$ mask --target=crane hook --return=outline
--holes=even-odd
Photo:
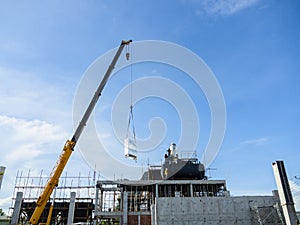
[[[127,44],[126,49],[126,59],[129,60],[130,56],[129,50],[129,46]]]

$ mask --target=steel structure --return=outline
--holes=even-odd
[[[80,173],[76,176],[71,176],[66,173],[62,176],[58,185],[56,188],[56,195],[53,207],[50,224],[58,224],[58,215],[60,215],[60,224],[66,224],[70,205],[70,201],[72,193],[75,194],[75,206],[73,222],[92,222],[92,213],[94,209],[95,189],[96,172],[90,172],[87,176],[82,176]],[[46,182],[47,184],[48,177],[43,174],[42,170],[39,176],[32,176],[30,171],[23,173],[23,171],[19,171],[16,177],[14,191],[10,213],[16,209],[12,208],[15,204],[17,193],[23,193],[20,214],[18,217],[18,224],[27,224],[29,219],[33,213],[36,200],[42,191]],[[44,212],[40,215],[40,222],[44,223],[47,221],[48,213],[52,201],[54,196],[52,194],[46,204]]]

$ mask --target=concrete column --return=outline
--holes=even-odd
[[[156,214],[157,216],[156,211],[156,204],[152,204],[151,207],[151,225],[157,225],[157,221]]]
[[[97,185],[96,184],[95,192],[96,190],[95,197],[95,215],[96,215],[93,222],[93,225],[97,225],[98,217],[99,208],[100,204],[99,197],[99,189]]]
[[[155,192],[156,196],[154,197],[158,198],[159,197],[158,194],[158,184],[155,184]]]
[[[100,197],[100,201],[99,206],[100,206],[99,210],[102,211],[104,211],[104,206],[103,195],[103,191],[101,188]]]
[[[129,192],[125,191],[123,193],[123,225],[127,225],[128,221],[128,193]]]
[[[12,216],[11,225],[17,225],[18,223],[20,212],[22,202],[23,192],[17,192],[17,194],[14,206],[14,210]]]
[[[76,192],[71,192],[70,201],[69,207],[68,216],[67,224],[72,224],[74,220],[75,203],[76,197]]]
[[[190,184],[190,197],[193,197],[193,186],[194,185]]]
[[[292,196],[292,195],[288,181],[283,161],[277,161],[272,163],[273,170],[278,190],[280,201],[282,207],[285,220],[287,225],[297,225],[297,217]]]

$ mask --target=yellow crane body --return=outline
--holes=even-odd
[[[47,202],[55,187],[58,185],[59,179],[68,161],[68,160],[72,153],[73,149],[75,145],[75,142],[68,140],[65,144],[63,149],[58,160],[57,159],[56,165],[53,170],[46,185],[44,190],[41,195],[38,199],[37,201],[35,210],[31,217],[30,222],[30,224],[37,224],[40,217],[45,207]]]

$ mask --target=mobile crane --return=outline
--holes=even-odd
[[[125,41],[123,40],[116,53],[104,76],[95,93],[78,126],[74,134],[71,139],[72,140],[67,140],[65,144],[57,162],[50,175],[47,183],[43,191],[37,200],[35,209],[29,221],[33,225],[37,224],[49,198],[53,191],[56,186],[58,185],[59,179],[66,165],[71,154],[74,150],[74,148],[93,110],[100,96],[105,85],[113,70],[115,65],[119,58],[125,46],[131,44],[132,40]],[[49,215],[52,210],[50,209]]]

